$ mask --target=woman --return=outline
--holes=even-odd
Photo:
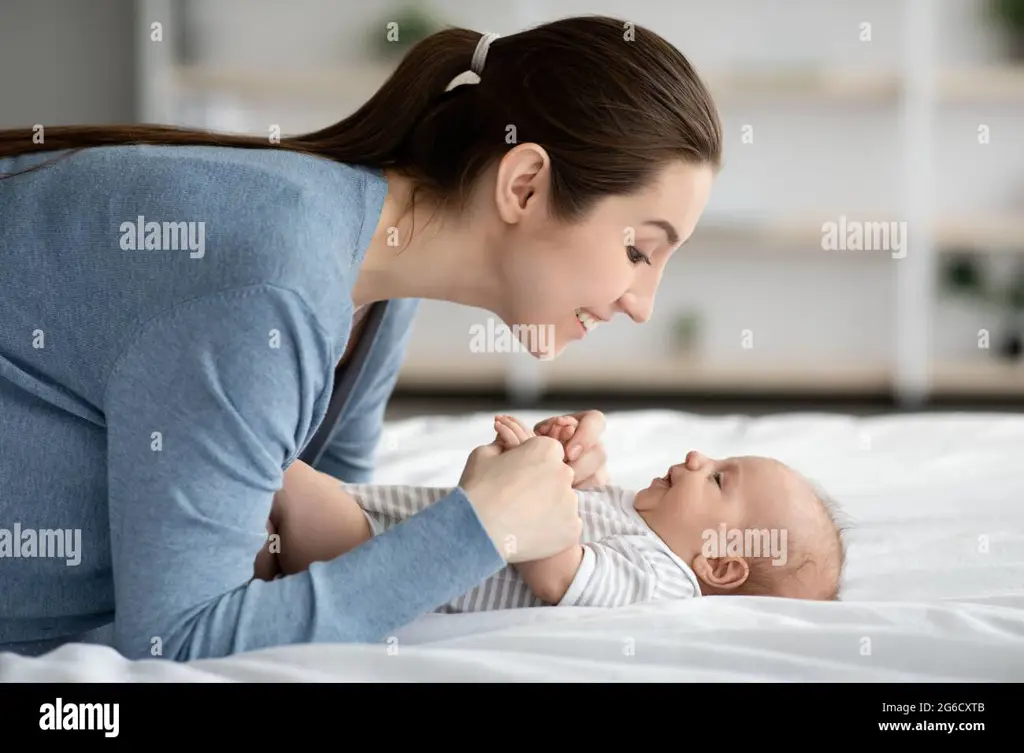
[[[503,39],[452,28],[415,46],[381,90],[350,118],[313,134],[278,142],[157,127],[70,127],[0,132],[0,344],[0,526],[9,530],[0,591],[0,648],[35,655],[69,641],[104,641],[129,658],[198,659],[295,642],[378,640],[511,564],[550,556],[574,544],[581,528],[571,484],[606,480],[597,435],[581,428],[591,453],[579,459],[546,436],[504,454],[489,445],[471,454],[457,491],[410,520],[334,560],[277,581],[251,580],[274,495],[294,461],[349,482],[365,481],[419,298],[486,308],[508,323],[555,327],[554,356],[596,321],[622,313],[639,323],[648,320],[664,265],[697,224],[720,161],[721,130],[712,98],[682,55],[657,35],[610,18],[559,20]],[[470,65],[480,80],[447,88]]]

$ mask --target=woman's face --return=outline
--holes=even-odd
[[[550,186],[546,160],[538,161],[534,151],[509,152],[498,173],[497,194],[498,210],[508,228],[499,250],[504,287],[509,293],[496,312],[536,357],[555,358],[570,342],[586,337],[588,330],[620,313],[641,324],[652,316],[656,293],[665,267],[675,250],[689,238],[706,206],[714,176],[712,168],[679,162],[668,166],[648,188],[636,195],[603,199],[581,223],[568,226],[555,223],[546,212]]]

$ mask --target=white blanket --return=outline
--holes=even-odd
[[[106,647],[71,645],[35,659],[0,654],[0,681],[175,681],[182,682],[237,681],[816,681],[1024,681],[1024,416],[959,414],[858,418],[823,414],[711,417],[660,411],[609,414],[606,440],[613,483],[640,488],[694,448],[712,456],[757,454],[773,456],[797,468],[832,494],[849,515],[849,557],[842,603],[816,603],[764,598],[717,597],[612,610],[549,608],[461,615],[425,615],[381,645],[306,645],[275,648],[227,658],[179,664],[156,660],[128,662]],[[490,414],[406,420],[386,426],[376,482],[449,485],[457,480],[471,447],[492,440]],[[531,422],[544,416],[528,412],[519,417]]]

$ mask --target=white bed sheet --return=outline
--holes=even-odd
[[[179,682],[262,681],[638,681],[903,681],[1024,681],[1024,416],[999,414],[926,414],[860,418],[831,414],[708,417],[664,410],[608,414],[609,469],[616,484],[638,489],[694,448],[712,456],[763,454],[788,462],[824,487],[842,505],[854,527],[848,532],[849,558],[841,603],[814,603],[779,599],[719,597],[610,610],[547,608],[464,615],[425,615],[382,645],[306,645],[275,648],[227,658],[178,664],[155,660],[129,662],[103,646],[71,645],[34,659],[0,654],[0,681]],[[387,425],[382,443],[377,482],[440,485],[457,481],[471,448],[491,440],[491,414],[413,419]],[[531,422],[545,416],[526,412],[520,417]]]

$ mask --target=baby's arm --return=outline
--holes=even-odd
[[[574,579],[565,591],[551,595],[560,597],[556,604],[560,606],[619,607],[642,602],[693,598],[697,595],[692,576],[686,573],[672,555],[642,535],[612,535],[595,542],[588,542],[583,548],[584,554]]]
[[[290,574],[306,570],[312,562],[332,560],[373,537],[369,523],[355,499],[343,489],[336,478],[320,472],[296,459],[285,473],[283,488],[275,495],[268,531],[273,539],[275,534],[279,539],[275,548],[270,541],[257,557],[256,577],[263,579],[272,570],[268,564],[268,552],[277,551],[277,563],[281,572]]]
[[[549,558],[520,563],[514,565],[532,592],[540,599],[550,604],[557,604],[561,601],[576,577],[585,555],[585,551],[583,545],[577,545]]]
[[[543,601],[554,604],[559,602],[574,579],[584,555],[582,546],[576,545],[548,558],[528,562],[518,563],[514,566],[534,594]],[[497,438],[507,450],[517,446],[533,435],[532,431],[510,416],[500,415],[495,418],[495,427]],[[547,435],[564,443],[570,439],[578,423],[574,418],[566,416],[556,419]]]

